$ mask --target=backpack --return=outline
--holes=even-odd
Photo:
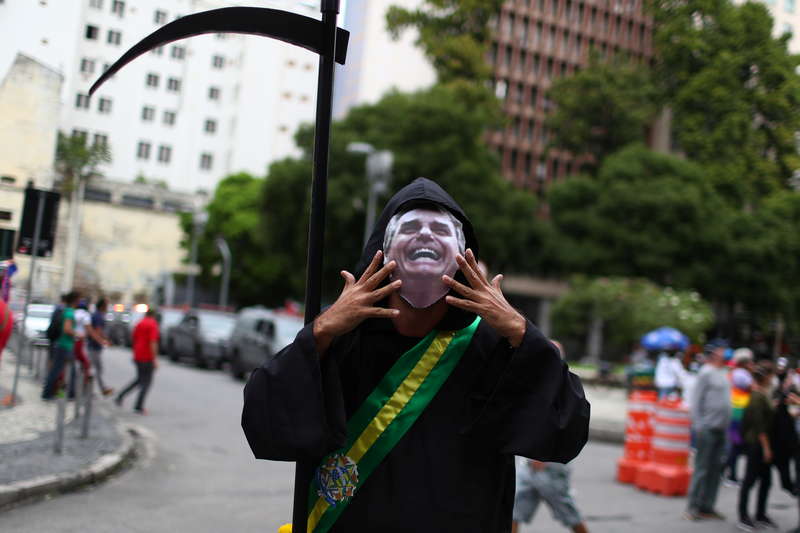
[[[63,322],[62,318],[63,312],[63,307],[57,307],[52,314],[50,323],[46,331],[46,337],[49,341],[54,342],[61,336],[63,327]]]

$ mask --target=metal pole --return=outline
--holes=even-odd
[[[190,257],[190,268],[191,270],[189,274],[187,292],[187,303],[190,308],[194,307],[195,299],[195,273],[194,269],[197,262],[199,234],[199,227],[193,218],[193,226],[191,246]]]
[[[221,287],[220,292],[220,300],[219,304],[222,309],[226,308],[228,304],[229,286],[232,257],[229,246],[224,238],[218,237],[215,242],[223,259],[223,270]]]
[[[21,327],[17,341],[17,358],[14,378],[10,402],[10,406],[14,406],[16,402],[16,397],[23,355],[23,351],[26,333],[25,329],[25,325],[27,317],[27,311],[30,304],[33,287],[33,279],[35,274],[36,260],[39,250],[39,237],[41,230],[45,204],[46,191],[39,190],[33,240],[32,247],[29,276],[27,282],[27,291],[23,310]]]
[[[375,218],[375,206],[377,198],[377,193],[372,176],[368,176],[368,201],[365,224],[363,241],[363,245],[365,248],[371,234]]]
[[[64,422],[66,411],[66,398],[67,394],[66,390],[61,390],[58,395],[57,405],[56,424],[54,451],[55,454],[61,454],[63,449]]]
[[[70,383],[73,375],[75,376],[74,385],[74,418],[76,421],[80,420],[83,401],[84,386],[84,377],[81,365],[77,361],[73,361],[70,371]]]
[[[324,234],[332,105],[337,15],[339,11],[339,0],[321,0],[321,5],[323,29],[322,50],[319,63],[314,150],[314,159],[308,246],[307,271],[305,301],[305,323],[311,323],[319,313],[321,302],[322,257],[324,244]],[[308,490],[318,458],[306,458],[296,462],[294,490],[293,521],[292,530],[298,533],[305,533],[307,529],[307,511]]]
[[[86,384],[85,401],[81,433],[80,438],[85,439],[89,437],[89,429],[92,410],[93,388],[93,377],[88,377]]]

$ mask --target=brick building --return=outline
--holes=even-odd
[[[488,133],[487,142],[500,154],[504,175],[518,186],[537,191],[544,190],[549,183],[571,173],[574,165],[573,157],[554,151],[545,156],[548,134],[544,125],[545,115],[552,104],[545,96],[554,79],[574,73],[588,62],[591,48],[605,58],[626,52],[637,61],[648,61],[652,56],[652,19],[643,13],[642,0],[507,0],[498,19],[490,60],[494,67],[496,96],[504,100],[503,106],[508,122],[506,128]]]

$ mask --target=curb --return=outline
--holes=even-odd
[[[0,511],[4,510],[14,504],[27,500],[53,494],[66,493],[93,484],[100,483],[121,469],[124,465],[133,460],[136,454],[136,439],[139,435],[134,427],[126,425],[118,424],[118,430],[122,438],[122,443],[114,452],[101,456],[88,466],[77,471],[59,474],[42,476],[35,478],[3,485],[0,485]]]

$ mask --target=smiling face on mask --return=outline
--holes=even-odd
[[[385,261],[396,260],[397,266],[392,278],[404,280],[399,294],[414,307],[421,308],[428,307],[444,296],[448,290],[441,279],[442,275],[453,276],[457,270],[456,255],[464,252],[464,238],[461,223],[447,212],[431,208],[418,208],[394,216],[389,222],[384,239]]]

